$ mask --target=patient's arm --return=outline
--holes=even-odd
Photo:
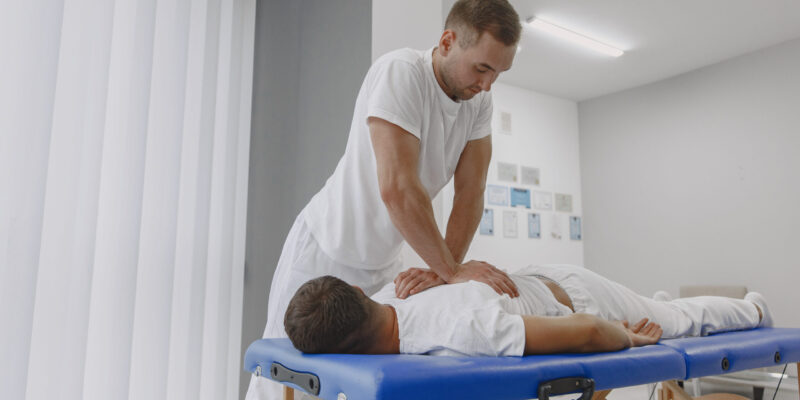
[[[543,354],[573,352],[599,352],[620,350],[633,346],[640,346],[657,343],[661,335],[661,328],[656,324],[642,320],[632,327],[628,327],[627,323],[606,321],[589,314],[573,314],[562,317],[546,317],[526,315],[522,316],[524,322],[526,339],[525,348],[525,354]]]

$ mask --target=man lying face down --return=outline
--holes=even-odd
[[[486,284],[473,281],[437,286],[405,299],[395,297],[394,283],[388,284],[370,298],[360,289],[332,276],[325,276],[308,281],[298,289],[288,306],[284,321],[286,332],[296,348],[306,353],[417,354],[482,356],[518,356],[529,354],[612,351],[655,343],[661,338],[706,335],[710,333],[773,325],[764,297],[753,291],[744,300],[708,296],[661,301],[640,296],[629,289],[581,267],[565,265],[529,266],[510,276],[519,289],[519,297],[498,294]],[[639,321],[630,326],[627,321]]]

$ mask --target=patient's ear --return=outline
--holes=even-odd
[[[362,294],[366,296],[365,291],[364,293],[363,289],[356,285],[350,285],[352,286],[362,293]]]

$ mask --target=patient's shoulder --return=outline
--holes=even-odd
[[[391,282],[385,285],[370,297],[373,301],[384,304],[390,303],[394,300],[398,299],[395,293],[395,283]]]

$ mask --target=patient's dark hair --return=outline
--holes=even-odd
[[[323,276],[304,283],[297,291],[290,302],[285,314],[284,323],[287,334],[295,347],[305,353],[363,353],[372,341],[368,321],[371,315],[370,299],[357,289],[338,278],[331,276]]]

